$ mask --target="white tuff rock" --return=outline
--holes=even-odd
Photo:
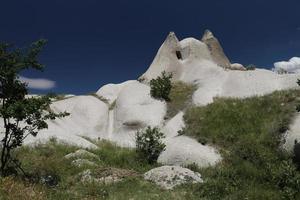
[[[75,159],[77,160],[73,160],[71,163],[72,165],[77,167],[88,166],[95,166],[97,165],[93,162],[86,159]]]
[[[292,153],[294,148],[295,142],[296,140],[299,144],[300,140],[300,113],[298,113],[295,118],[291,125],[290,124],[289,130],[285,133],[284,137],[284,141],[283,148],[289,152],[291,152]]]
[[[206,30],[202,38],[202,42],[204,42],[207,46],[209,50],[213,60],[216,64],[224,68],[229,69],[230,69],[231,65],[229,60],[225,54],[221,45],[217,38],[215,38],[212,32],[208,30]]]
[[[191,164],[196,164],[200,167],[207,167],[212,166],[221,161],[221,156],[215,148],[211,146],[206,146],[201,144],[196,140],[186,136],[177,136],[179,137],[174,137],[167,140],[165,144],[166,144],[166,151],[162,152],[158,159],[158,162],[163,164],[181,166],[185,166]]]
[[[135,82],[134,80],[130,80],[119,84],[109,84],[105,85],[99,89],[96,93],[97,97],[98,95],[101,99],[101,97],[106,100],[107,100],[108,103],[111,104],[116,100],[119,94],[123,87],[131,83]]]
[[[126,85],[121,91],[116,101],[114,112],[114,127],[112,136],[112,140],[116,142],[122,146],[128,146],[135,147],[135,137],[136,131],[147,127],[148,126],[160,126],[163,122],[164,117],[166,113],[166,104],[165,102],[154,99],[150,96],[150,87],[136,81]]]
[[[274,68],[275,66],[274,70],[279,73],[285,72],[286,73],[299,73],[300,71],[300,57],[294,57],[292,58],[288,61],[282,61],[274,63]]]
[[[98,156],[93,153],[90,152],[83,149],[80,149],[78,150],[73,153],[72,153],[65,155],[65,158],[68,159],[82,158],[86,158],[99,159]]]
[[[195,164],[200,167],[204,167],[213,166],[221,160],[221,156],[216,149],[210,146],[206,146],[201,144],[194,139],[190,138],[186,136],[178,136],[178,132],[184,128],[183,112],[179,112],[176,116],[169,120],[163,129],[163,131],[166,135],[164,142],[166,145],[166,150],[162,152],[158,159],[158,162],[165,165],[169,165],[186,166],[190,164]]]
[[[122,181],[124,178],[129,177],[134,177],[139,175],[134,171],[124,169],[114,168],[97,168],[99,169],[89,170],[91,169],[86,170],[79,174],[80,180],[83,182],[95,182],[99,183],[110,184]]]
[[[51,109],[55,112],[62,112],[66,111],[70,113],[70,116],[52,121],[48,121],[49,128],[41,130],[37,136],[38,137],[28,137],[24,144],[33,144],[39,142],[45,142],[54,137],[60,142],[68,143],[68,144],[80,146],[84,148],[96,148],[98,147],[82,137],[82,136],[87,137],[93,139],[97,139],[101,135],[98,133],[106,132],[106,129],[108,121],[108,106],[104,103],[95,97],[91,96],[77,96],[70,98],[55,102],[51,105]]]
[[[232,64],[231,64],[230,68],[231,70],[235,70],[246,71],[246,69],[242,64],[238,63],[234,63]]]
[[[153,182],[162,188],[168,190],[180,185],[190,183],[202,183],[203,181],[200,174],[196,172],[194,172],[186,168],[184,168],[176,166],[164,166],[156,168],[155,168],[149,171],[144,174],[144,179]]]

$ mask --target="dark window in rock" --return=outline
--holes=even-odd
[[[182,55],[180,51],[176,51],[176,55],[179,60],[182,60]]]

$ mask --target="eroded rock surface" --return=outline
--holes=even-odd
[[[190,183],[202,183],[203,181],[200,174],[196,172],[194,172],[186,168],[184,168],[176,166],[164,166],[156,168],[155,168],[149,171],[144,174],[144,179],[152,182],[164,189],[168,190],[180,185]]]
[[[115,183],[121,181],[125,178],[127,177],[131,177],[138,176],[138,172],[137,174],[135,171],[123,169],[115,168],[101,168],[92,170],[89,169],[84,171],[80,174],[79,175],[81,181],[84,182],[95,182],[99,183],[110,184]]]
[[[99,159],[98,156],[88,151],[83,149],[80,149],[78,150],[73,153],[67,154],[65,157],[65,158],[70,159],[86,158]]]
[[[161,153],[157,161],[162,164],[167,165],[186,166],[191,164],[195,164],[200,167],[205,167],[212,166],[221,161],[221,157],[218,151],[214,147],[206,145],[203,145],[196,140],[192,138],[183,135],[179,135],[179,131],[183,129],[185,125],[183,118],[183,112],[179,112],[178,114],[167,122],[163,129],[162,129],[166,136],[164,142],[166,145],[166,150]]]
[[[87,159],[75,159],[77,160],[73,160],[71,163],[72,165],[77,167],[90,166],[96,166],[97,164]]]
[[[211,31],[207,30],[206,30],[202,38],[202,42],[204,42],[207,46],[210,52],[214,62],[218,65],[224,68],[228,68],[228,70],[231,66],[230,62],[226,55],[225,54],[223,49],[220,43],[216,37],[215,38]]]

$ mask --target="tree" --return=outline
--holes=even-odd
[[[158,99],[163,99],[166,101],[170,101],[169,95],[171,91],[172,87],[171,78],[172,80],[172,73],[168,74],[164,71],[163,70],[162,74],[155,79],[153,79],[150,81],[150,85],[151,89],[150,92],[152,97]]]
[[[48,127],[46,120],[53,120],[58,117],[63,117],[68,115],[68,113],[54,113],[50,108],[52,94],[38,97],[25,98],[28,93],[27,84],[20,81],[19,79],[19,75],[23,70],[32,69],[43,71],[44,67],[38,60],[38,56],[46,42],[45,40],[39,40],[33,43],[29,48],[20,49],[4,43],[0,43],[0,103],[1,101],[0,110],[0,116],[3,123],[3,128],[0,135],[1,141],[0,175],[3,176],[7,175],[9,167],[13,167],[15,169],[21,169],[20,165],[17,159],[12,156],[12,152],[23,144],[24,139],[29,135],[36,136],[40,130]]]
[[[145,158],[148,162],[148,163],[152,164],[156,162],[160,154],[160,153],[164,151],[166,146],[162,141],[163,138],[165,138],[164,133],[160,132],[159,128],[156,127],[152,128],[148,126],[144,131],[137,131],[136,136],[136,147],[137,153],[141,156],[139,157]]]

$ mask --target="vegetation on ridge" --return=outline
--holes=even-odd
[[[167,102],[167,111],[166,118],[170,119],[170,118],[174,117],[177,113],[181,111],[185,111],[188,107],[191,107],[192,103],[192,96],[196,89],[197,88],[196,85],[184,83],[185,82],[178,81],[180,82],[175,82],[172,84],[172,88],[169,95],[170,99],[171,100]]]
[[[292,160],[292,156],[281,150],[282,138],[283,134],[287,129],[296,111],[296,107],[299,102],[300,90],[291,90],[289,91],[278,91],[266,96],[243,99],[218,98],[212,103],[204,107],[195,107],[188,109],[184,117],[186,123],[186,127],[182,132],[198,139],[203,144],[208,144],[218,146],[224,159],[221,164],[211,168],[199,170],[206,181],[197,190],[199,197],[206,199],[300,199],[300,174]]]

